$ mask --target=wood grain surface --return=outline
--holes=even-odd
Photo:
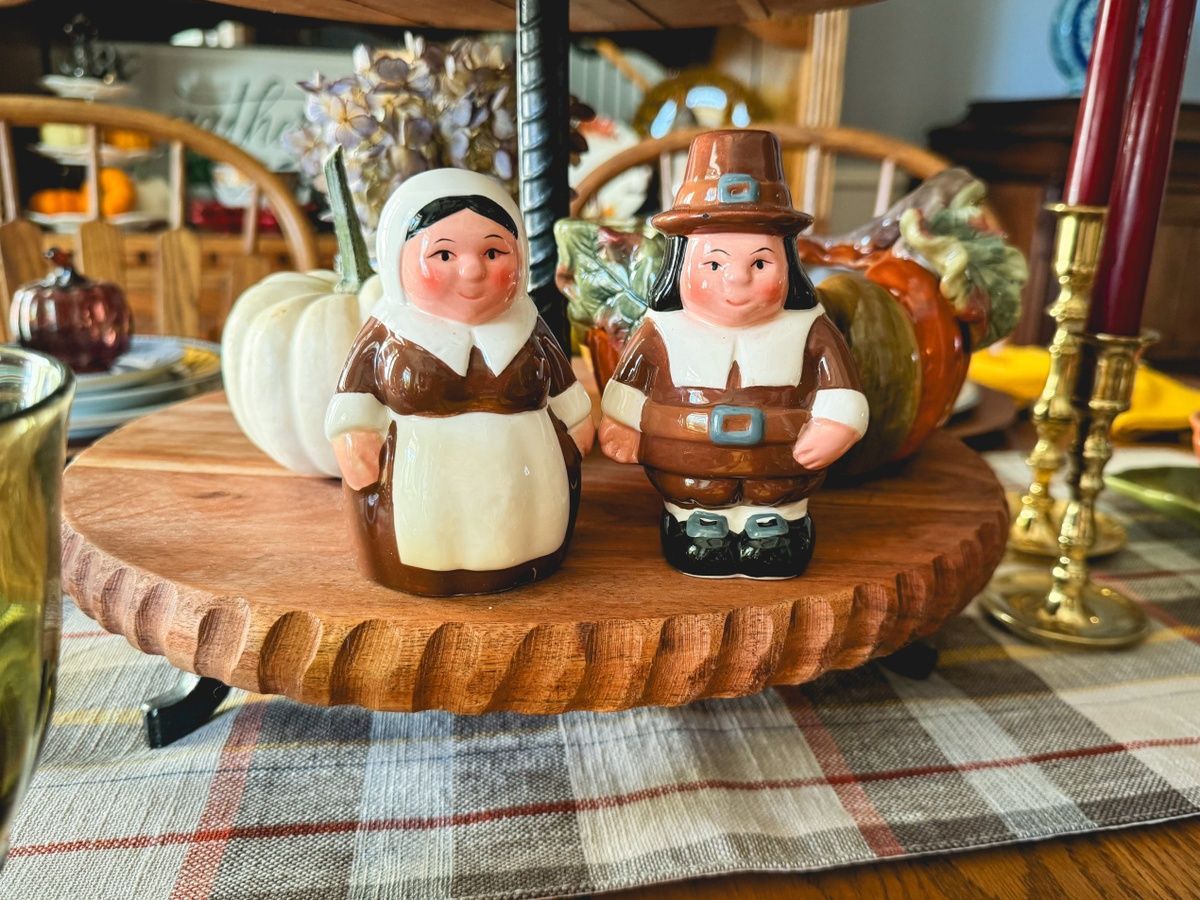
[[[570,28],[577,32],[643,30],[672,28],[689,28],[736,24],[767,19],[786,19],[827,10],[866,5],[880,0],[706,0],[699,2],[684,0],[570,0]],[[515,27],[514,0],[489,0],[449,4],[435,0],[408,0],[404,3],[383,3],[370,0],[223,0],[231,5],[279,13],[339,21],[450,29],[483,30],[510,30]]]
[[[951,854],[944,854],[803,874],[743,874],[621,891],[603,895],[614,900],[683,900],[820,900],[859,900],[863,898],[930,898],[934,900],[961,900],[968,897],[1013,900],[1020,898],[1200,898],[1200,873],[1195,862],[1200,856],[1200,817],[1187,820]]]
[[[637,467],[619,466],[593,454],[585,463],[583,501],[572,549],[560,573],[509,594],[453,599],[419,598],[378,587],[358,574],[341,514],[338,482],[294,476],[254,449],[236,427],[222,394],[204,396],[132,423],[85,450],[65,472],[63,583],[84,611],[146,652],[165,655],[174,665],[253,691],[280,693],[311,704],[353,703],[386,711],[437,708],[467,713],[504,709],[535,713],[680,704],[704,697],[744,695],[774,683],[802,683],[828,670],[857,666],[934,630],[981,589],[1002,556],[1008,518],[1003,493],[987,464],[955,440],[939,435],[900,473],[853,488],[824,490],[812,502],[818,537],[816,558],[804,578],[786,581],[696,580],[675,572],[659,556],[657,529],[660,501]]]

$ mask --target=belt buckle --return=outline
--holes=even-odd
[[[709,419],[709,438],[715,446],[740,446],[744,447],[755,446],[763,441],[765,421],[762,410],[754,407],[721,404],[713,407]],[[729,419],[741,416],[749,417],[750,423],[746,428],[731,431],[726,428],[726,424]]]

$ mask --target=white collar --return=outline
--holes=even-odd
[[[385,301],[373,313],[387,328],[405,340],[418,345],[435,356],[460,376],[467,375],[472,348],[478,348],[489,370],[498,376],[512,361],[532,334],[537,320],[537,309],[528,294],[521,294],[506,312],[486,322],[473,326],[429,314],[412,305]]]
[[[677,387],[723,388],[727,385],[732,365],[737,362],[741,386],[793,386],[800,382],[809,330],[812,324],[825,310],[818,303],[810,310],[785,310],[767,322],[743,328],[729,328],[712,325],[682,310],[647,313],[663,339],[669,359],[672,383]]]

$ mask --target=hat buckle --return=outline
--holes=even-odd
[[[761,188],[757,179],[747,173],[728,173],[720,175],[718,182],[718,203],[757,203],[761,195]]]

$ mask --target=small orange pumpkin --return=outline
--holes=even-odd
[[[149,135],[141,132],[124,129],[107,129],[104,133],[104,142],[110,146],[123,150],[142,150],[149,149],[153,146],[153,142]]]
[[[136,202],[136,187],[133,181],[125,172],[114,168],[102,168],[99,173],[100,201],[102,214],[106,217],[111,217],[130,211]],[[89,212],[86,186],[79,190],[79,203],[81,211]]]
[[[79,192],[71,189],[59,188],[42,190],[33,194],[30,199],[30,207],[33,211],[47,215],[55,215],[65,213],[76,213],[81,211],[81,201]]]

